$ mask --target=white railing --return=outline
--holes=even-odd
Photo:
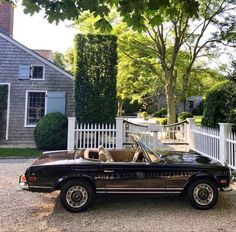
[[[126,146],[128,146],[133,143],[131,136],[132,134],[137,135],[142,138],[142,139],[145,143],[151,147],[154,147],[154,141],[156,137],[155,132],[153,132],[151,128],[146,125],[143,125],[135,124],[129,121],[125,120],[124,119],[123,130],[123,144]]]
[[[191,131],[192,133],[192,145],[191,149],[192,149],[206,156],[209,156],[215,159],[219,160],[220,158],[220,151],[219,147],[220,141],[220,131],[216,129],[205,128],[203,127],[198,127],[194,125],[193,126]]]
[[[189,124],[187,130],[188,136],[187,134],[190,149],[195,151],[205,156],[210,157],[221,162],[223,164],[227,164],[231,168],[236,169],[236,134],[232,132],[232,124],[228,123],[219,123],[219,129],[215,129],[204,127],[200,127],[195,125],[194,119],[188,119]]]
[[[236,166],[236,133],[230,132],[229,131],[228,138],[226,139],[227,145],[228,159],[227,161],[229,165],[231,168],[235,168]]]

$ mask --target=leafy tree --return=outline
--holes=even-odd
[[[82,35],[80,34],[76,36],[75,43],[75,94],[75,103],[76,117],[78,122],[98,123],[105,122],[107,123],[114,122],[117,110],[116,93],[117,58],[116,47],[117,49],[116,37],[111,35]]]
[[[171,123],[175,121],[176,109],[177,102],[181,99],[185,100],[192,70],[198,59],[211,53],[215,43],[229,44],[234,42],[234,30],[235,14],[233,14],[234,6],[234,0],[212,0],[208,1],[196,0],[176,0],[172,1],[164,0],[159,1],[153,0],[103,0],[99,1],[93,0],[84,0],[76,1],[72,0],[64,1],[52,1],[48,0],[42,1],[24,0],[22,4],[26,7],[25,12],[30,13],[38,12],[43,9],[45,10],[45,16],[48,18],[49,22],[58,21],[66,19],[73,20],[78,18],[84,11],[88,11],[99,19],[95,22],[95,27],[108,31],[112,29],[111,25],[107,19],[112,7],[116,8],[122,19],[128,26],[139,32],[143,32],[150,37],[146,44],[142,44],[156,57],[155,62],[159,64],[157,70],[161,68],[163,75],[158,77],[163,84],[166,96],[168,115],[168,122]],[[178,70],[177,61],[181,60],[182,52],[187,52],[185,67],[181,72]],[[214,29],[212,34],[206,33],[210,27]]]
[[[56,51],[54,52],[53,53],[53,61],[55,64],[63,69],[65,69],[65,66],[64,57],[63,53],[61,53]]]

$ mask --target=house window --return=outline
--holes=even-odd
[[[44,79],[44,66],[36,65],[32,65],[32,70],[31,79]]]
[[[28,92],[27,95],[27,104],[26,121],[26,125],[36,125],[39,121],[45,114],[46,93],[47,92]]]
[[[30,80],[28,79],[37,80],[44,80],[45,70],[45,66],[43,65],[19,65],[19,79],[22,80]]]
[[[189,103],[189,109],[194,109],[194,102],[195,101],[191,100],[187,102]]]

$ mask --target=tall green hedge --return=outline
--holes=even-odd
[[[218,127],[218,123],[228,122],[235,123],[234,119],[234,115],[236,108],[236,84],[232,82],[227,81],[222,83],[215,85],[208,94],[205,101],[204,108],[202,123],[203,126],[212,127]]]
[[[116,36],[110,35],[94,35],[90,34],[86,35],[78,34],[75,39],[75,108],[77,121],[89,123],[114,122],[117,111],[116,89],[117,67],[117,40]]]

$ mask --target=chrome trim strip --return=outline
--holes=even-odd
[[[184,189],[185,188],[97,188],[97,190],[163,190],[170,191],[175,190],[173,191],[179,190],[180,190],[180,191]]]
[[[180,191],[171,191],[173,192],[165,191],[127,191],[129,192],[125,191],[97,191],[97,193],[123,193],[121,194],[125,193],[125,194],[129,193],[133,193],[137,194],[141,193],[144,194],[142,193],[146,194],[157,193],[162,194],[160,193],[164,194],[162,193],[167,194],[179,194],[182,192]]]
[[[52,187],[44,186],[28,186],[31,188],[37,188],[48,189],[52,189]]]

